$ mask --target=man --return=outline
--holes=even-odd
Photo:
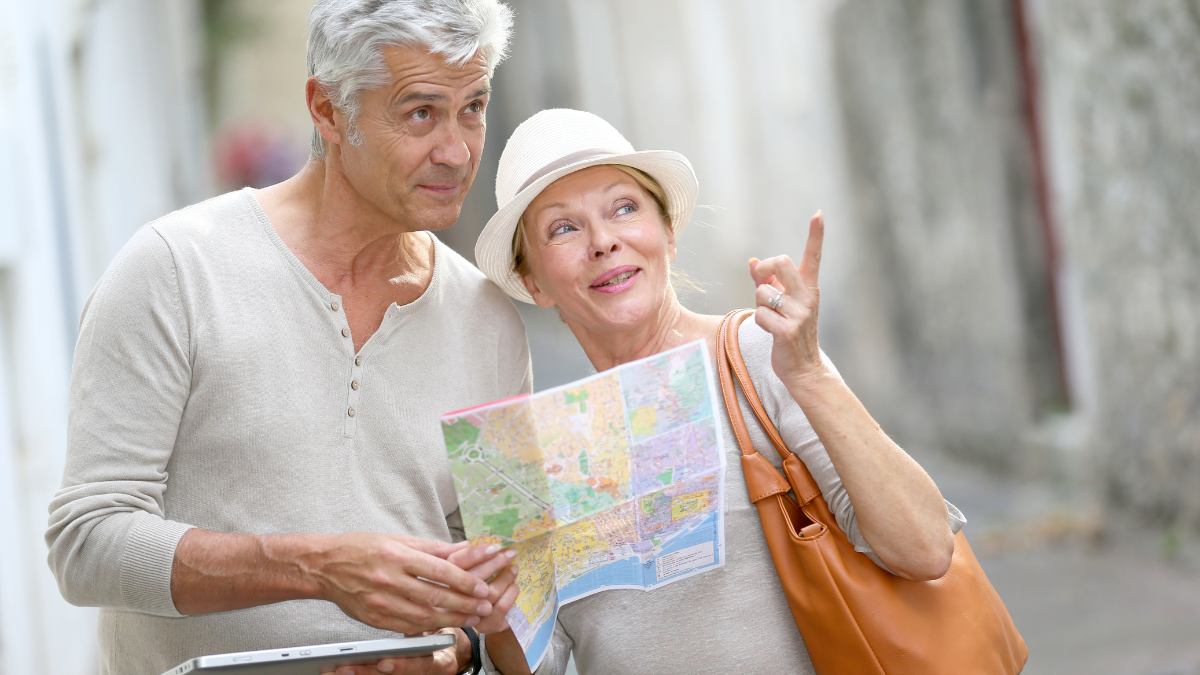
[[[481,157],[491,73],[506,50],[512,13],[496,0],[320,0],[310,13],[307,102],[315,127],[312,159],[296,176],[272,188],[231,193],[174,213],[139,230],[106,271],[84,309],[73,375],[64,485],[50,505],[49,560],[67,600],[100,608],[101,673],[157,675],[187,659],[204,654],[372,638],[444,628],[458,634],[458,647],[427,658],[397,660],[340,672],[461,672],[478,662],[470,632],[444,626],[499,630],[517,592],[509,555],[490,547],[448,543],[462,530],[438,421],[440,414],[530,390],[530,368],[523,324],[510,302],[475,269],[428,233],[454,224]]]

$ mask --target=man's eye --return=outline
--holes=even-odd
[[[481,102],[476,101],[470,104],[467,108],[467,112],[474,113],[480,112],[484,108]]]
[[[430,118],[430,111],[425,108],[420,108],[412,113],[413,117],[418,120],[426,120]]]

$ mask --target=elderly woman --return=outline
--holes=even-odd
[[[568,110],[546,110],[530,118],[515,131],[501,158],[497,183],[500,210],[487,225],[476,248],[482,271],[514,298],[557,309],[598,372],[696,340],[706,340],[713,355],[721,317],[691,312],[679,303],[669,275],[678,239],[696,202],[696,181],[688,160],[674,152],[638,152],[611,126],[592,114]],[[815,476],[839,526],[860,551],[896,575],[917,581],[942,577],[951,562],[954,534],[966,522],[919,465],[886,436],[817,347],[818,269],[824,224],[819,212],[812,220],[806,249],[799,269],[785,256],[750,262],[749,273],[757,286],[755,322],[744,321],[737,336],[751,379],[782,436]],[[728,454],[725,503],[727,561],[724,567],[651,591],[611,590],[578,600],[561,608],[550,648],[537,673],[562,674],[572,652],[581,674],[813,672],[811,663],[779,583],[756,510],[748,498],[734,435],[723,407],[718,410]],[[528,671],[524,655],[510,630],[487,636],[488,666],[508,675]],[[756,437],[756,447],[778,467],[781,460],[769,444]]]

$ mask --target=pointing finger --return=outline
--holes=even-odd
[[[806,284],[811,288],[816,288],[818,284],[818,276],[822,252],[825,225],[822,211],[818,210],[811,219],[808,238],[799,271]]]

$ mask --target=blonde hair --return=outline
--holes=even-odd
[[[658,181],[640,169],[620,164],[607,165],[622,171],[634,179],[640,187],[644,189],[654,201],[659,215],[668,229],[673,229],[673,225],[667,206],[666,192]],[[525,277],[529,275],[529,270],[526,249],[528,245],[524,221],[524,213],[518,220],[513,236],[512,245],[512,269],[518,276]]]

